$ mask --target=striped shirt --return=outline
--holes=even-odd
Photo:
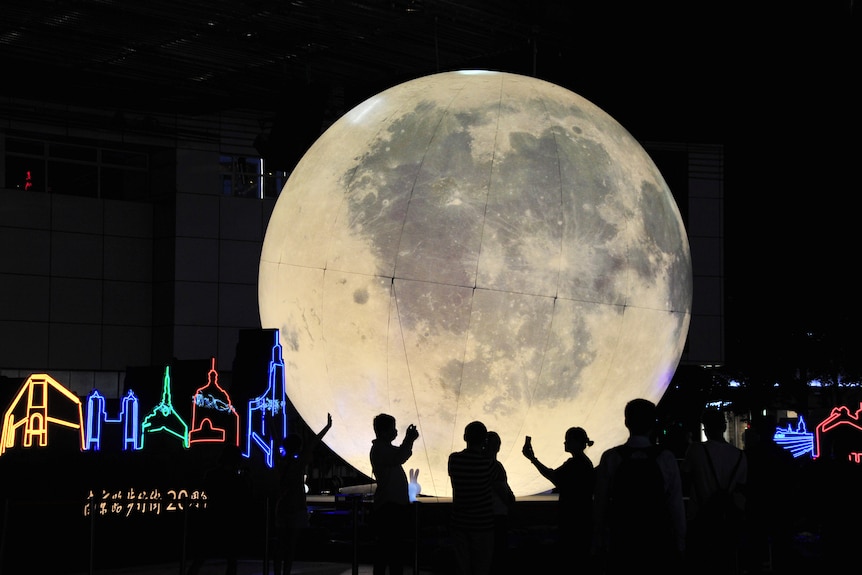
[[[448,470],[453,490],[451,519],[453,527],[468,530],[492,530],[494,523],[492,489],[494,477],[494,460],[480,451],[466,449],[449,455]]]

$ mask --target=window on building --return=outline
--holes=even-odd
[[[263,199],[264,198],[277,198],[287,178],[287,174],[282,171],[267,171],[264,160],[258,157],[250,157],[221,155],[219,162],[222,186],[221,191],[222,195]]]
[[[90,197],[133,200],[146,199],[149,195],[149,166],[148,153],[141,151],[119,150],[84,144],[50,141],[13,137],[6,137],[5,142],[5,188]]]
[[[289,174],[288,172],[280,171],[275,171],[273,172],[267,171],[263,178],[264,186],[263,190],[264,192],[263,197],[265,198],[274,199],[278,197],[288,178]]]
[[[35,192],[42,192],[46,191],[45,182],[45,161],[44,156],[34,157],[18,156],[7,153],[5,161],[6,165],[5,184],[5,188],[10,189],[16,189]]]
[[[151,197],[150,155],[147,151],[118,149],[75,142],[53,141],[7,136],[5,140],[5,188],[109,199],[141,201]],[[276,199],[287,180],[288,173],[281,171],[267,171],[263,158],[220,155],[219,165],[223,195],[261,199],[265,198]]]

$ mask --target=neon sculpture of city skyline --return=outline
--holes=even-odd
[[[127,394],[122,398],[118,415],[114,419],[107,414],[106,403],[106,398],[95,388],[86,398],[87,409],[85,449],[100,451],[102,446],[102,439],[105,425],[122,425],[122,447],[123,451],[139,449],[139,401],[132,389],[128,390]]]
[[[813,458],[819,458],[822,453],[821,448],[823,436],[832,432],[839,431],[862,432],[862,401],[859,406],[852,414],[849,407],[845,406],[837,406],[832,409],[829,416],[820,422],[815,429],[815,440]],[[848,452],[847,456],[850,461],[857,464],[862,460],[862,451],[854,451],[852,450]]]
[[[268,370],[268,385],[263,394],[249,401],[247,415],[248,428],[246,438],[246,444],[243,456],[247,458],[251,457],[253,447],[259,448],[263,454],[267,466],[272,468],[274,464],[275,451],[278,443],[286,437],[287,431],[286,396],[284,379],[285,375],[284,364],[278,330],[273,330],[274,338]]]
[[[788,424],[786,428],[777,428],[773,436],[774,442],[792,454],[795,459],[807,453],[809,455],[814,452],[814,434],[807,431],[804,419],[801,415],[794,430],[792,424]]]
[[[82,403],[80,399],[63,385],[48,374],[31,374],[24,382],[4,413],[0,446],[0,456],[9,448],[16,447],[19,431],[22,446],[26,448],[35,447],[48,447],[49,430],[54,427],[65,428],[76,431],[78,436],[79,449],[83,450],[85,441],[83,424]],[[57,395],[61,400],[71,404],[72,410],[77,412],[77,421],[63,418],[56,415],[50,401],[51,395]]]
[[[189,440],[188,425],[177,412],[174,408],[171,398],[171,389],[170,366],[166,366],[164,373],[161,402],[144,419],[141,426],[140,449],[144,449],[144,442],[147,434],[162,433],[175,437],[180,440],[184,448],[189,448]]]
[[[231,442],[239,447],[242,436],[240,416],[226,390],[219,384],[215,358],[211,356],[207,384],[197,389],[192,398],[192,431],[174,407],[172,401],[170,366],[165,366],[161,400],[139,425],[139,400],[131,389],[121,400],[118,416],[112,418],[107,412],[107,398],[95,388],[86,397],[86,420],[81,399],[62,384],[47,374],[32,374],[25,381],[4,412],[0,442],[0,456],[12,448],[49,447],[49,428],[58,427],[73,430],[79,438],[80,449],[98,451],[105,447],[105,428],[110,425],[122,426],[122,450],[143,450],[146,434],[165,433],[179,440],[185,449],[194,443]],[[288,433],[287,398],[284,382],[285,370],[278,330],[266,330],[272,332],[273,344],[270,350],[266,391],[248,401],[243,457],[250,458],[256,448],[262,452],[267,466],[273,467],[278,446]],[[814,460],[821,456],[823,441],[836,431],[858,436],[862,446],[862,402],[854,412],[848,406],[836,406],[826,418],[818,424],[814,433],[808,431],[805,419],[801,415],[796,423],[774,428],[773,441],[797,458],[809,453]],[[852,463],[862,463],[862,449],[849,451],[846,456]],[[61,417],[59,413],[64,406],[63,413],[77,411],[77,418]]]
[[[199,443],[228,442],[238,447],[240,440],[240,428],[239,415],[233,405],[229,394],[218,384],[218,373],[216,369],[216,359],[212,356],[206,384],[197,389],[192,399],[192,428],[189,434],[189,444]]]

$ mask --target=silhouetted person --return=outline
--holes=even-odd
[[[817,564],[822,573],[834,573],[847,570],[848,566],[858,563],[859,543],[862,539],[862,524],[858,519],[862,514],[862,466],[850,452],[858,450],[858,439],[854,437],[851,444],[844,444],[844,438],[838,439],[835,450],[821,452],[817,459],[799,458],[806,462],[805,468],[799,467],[800,472],[805,471],[806,481],[799,488],[789,507],[796,509],[803,498],[812,507],[807,514],[797,513],[794,517],[798,522],[801,517],[806,517],[810,523],[819,527],[820,559]],[[785,565],[779,564],[778,568],[784,569]]]
[[[741,520],[744,509],[744,491],[747,480],[747,461],[743,451],[727,442],[724,436],[727,426],[724,412],[709,409],[701,416],[706,441],[692,444],[686,453],[683,469],[688,476],[689,498],[687,509],[688,526],[686,551],[688,564],[692,573],[724,575],[739,573],[740,568]],[[721,490],[734,494],[732,503],[737,506],[739,512],[722,517],[723,502],[717,500]]]
[[[373,575],[384,575],[388,569],[390,575],[402,575],[407,542],[411,531],[408,480],[402,465],[411,457],[413,445],[419,434],[414,424],[408,425],[405,436],[400,445],[396,446],[392,443],[397,436],[396,419],[388,414],[381,413],[373,418],[373,427],[375,435],[370,452],[370,460],[376,484],[373,502],[372,524],[374,529],[376,547],[373,562]]]
[[[558,529],[557,545],[560,558],[569,557],[574,553],[582,557],[588,557],[593,531],[593,493],[595,485],[595,471],[593,463],[585,453],[585,449],[595,443],[588,438],[586,431],[580,427],[571,427],[566,432],[564,438],[564,450],[572,456],[555,469],[550,468],[542,463],[536,458],[531,444],[525,443],[522,453],[534,465],[541,475],[550,481],[558,495],[557,521]]]
[[[790,527],[796,517],[798,505],[790,503],[801,496],[796,490],[797,468],[792,455],[773,441],[777,426],[773,418],[762,416],[755,416],[744,434],[744,450],[747,461],[746,507],[747,529],[745,548],[746,566],[753,571],[775,568],[773,562],[788,554],[792,535]]]
[[[217,557],[226,559],[225,575],[233,575],[237,574],[238,553],[237,526],[242,524],[241,518],[251,496],[252,484],[249,472],[243,465],[241,451],[237,445],[228,444],[223,447],[216,465],[204,474],[204,485],[207,497],[205,511],[200,518],[200,528],[196,530],[197,542],[193,559],[187,573],[191,575],[197,574],[207,559]]]
[[[624,444],[605,450],[596,469],[596,485],[594,494],[595,526],[593,550],[599,557],[599,564],[608,574],[653,573],[678,573],[681,569],[685,548],[686,522],[680,470],[676,459],[671,451],[653,443],[651,436],[656,420],[656,405],[649,400],[638,398],[628,402],[625,407],[625,425],[629,431],[629,437]]]
[[[491,566],[494,544],[493,485],[495,479],[494,462],[485,452],[487,429],[481,421],[473,421],[466,426],[463,437],[466,443],[466,449],[451,453],[448,460],[448,471],[452,487],[452,511],[450,519],[450,528],[454,546],[457,574],[462,575],[489,575]]]
[[[317,446],[332,426],[332,415],[327,413],[327,424],[307,443],[298,434],[290,434],[284,439],[278,464],[279,480],[279,492],[275,512],[278,541],[275,558],[275,575],[287,575],[291,573],[298,539],[309,524],[305,480],[308,465]]]
[[[485,450],[487,454],[494,461],[495,477],[492,487],[494,524],[494,549],[491,573],[501,575],[510,571],[510,560],[508,554],[508,541],[510,516],[514,509],[515,497],[508,482],[507,473],[503,465],[497,458],[501,445],[501,439],[498,433],[488,430]]]

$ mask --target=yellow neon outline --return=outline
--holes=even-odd
[[[82,400],[49,375],[43,374],[31,374],[24,382],[4,413],[2,431],[2,438],[0,438],[0,455],[4,454],[7,449],[15,447],[17,434],[22,427],[22,447],[31,448],[35,438],[38,447],[48,447],[48,433],[51,425],[54,424],[78,430],[79,442],[79,449],[83,451],[86,444],[82,404]],[[52,389],[58,391],[77,407],[78,421],[69,421],[50,415],[49,393]],[[19,410],[22,398],[26,393],[27,401],[25,407]],[[16,419],[16,411],[23,411],[20,418]]]

